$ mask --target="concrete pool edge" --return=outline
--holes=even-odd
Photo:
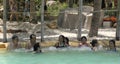
[[[47,42],[42,42],[39,44],[43,47],[47,47],[54,46],[57,41],[45,41]],[[79,45],[79,41],[71,41],[69,42],[70,46],[74,47],[78,47]],[[101,40],[103,41],[99,41],[97,42],[103,46],[103,47],[107,47],[109,42],[110,41],[105,40],[107,41]],[[0,42],[0,49],[3,48],[7,48],[7,47],[9,44],[9,42],[6,43]],[[116,46],[119,47],[120,47],[120,41],[116,41]],[[21,42],[21,44],[26,44],[28,42]],[[90,43],[90,41],[87,41],[87,43]]]

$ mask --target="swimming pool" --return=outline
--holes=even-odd
[[[72,51],[74,50],[70,51],[71,50],[67,51],[51,51],[37,54],[31,53],[33,52],[27,53],[29,52],[1,52],[0,50],[0,64],[119,64],[120,62],[120,52],[116,53],[112,52],[103,52],[105,51],[100,52],[86,51]]]

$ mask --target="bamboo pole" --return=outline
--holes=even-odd
[[[118,0],[118,6],[117,4],[118,10],[118,14],[117,18],[118,18],[117,22],[116,35],[116,40],[120,40],[120,0]]]
[[[4,43],[7,42],[7,30],[6,26],[7,14],[7,3],[6,5],[7,1],[5,0],[3,0],[3,5],[4,9],[3,14],[3,41]]]
[[[82,13],[83,1],[84,0],[79,0],[79,14],[78,12],[79,16],[79,20],[77,21],[79,21],[78,32],[77,39],[80,40],[82,31],[82,23],[83,25]]]
[[[41,7],[41,42],[44,42],[44,4],[45,4],[44,0],[42,0]]]

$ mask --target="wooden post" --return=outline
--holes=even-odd
[[[4,43],[7,42],[7,31],[6,27],[7,15],[7,3],[6,5],[7,1],[5,0],[3,0],[3,5],[4,9],[3,14],[3,41]]]
[[[79,20],[77,21],[79,21],[78,32],[77,39],[80,40],[82,31],[82,27],[83,21],[82,16],[82,12],[83,0],[79,0],[79,11],[78,12],[79,16]]]
[[[118,16],[117,14],[118,18],[117,16],[117,22],[116,35],[116,40],[120,40],[120,0],[118,0],[118,5],[117,3],[118,11]]]
[[[41,5],[41,42],[45,41],[44,40],[44,6],[45,2],[46,1],[42,0]]]

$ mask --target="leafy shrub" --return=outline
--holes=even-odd
[[[64,9],[68,7],[67,3],[57,3],[57,4],[49,6],[48,5],[48,9],[47,12],[51,14],[49,15],[56,16],[59,14],[60,10]]]

